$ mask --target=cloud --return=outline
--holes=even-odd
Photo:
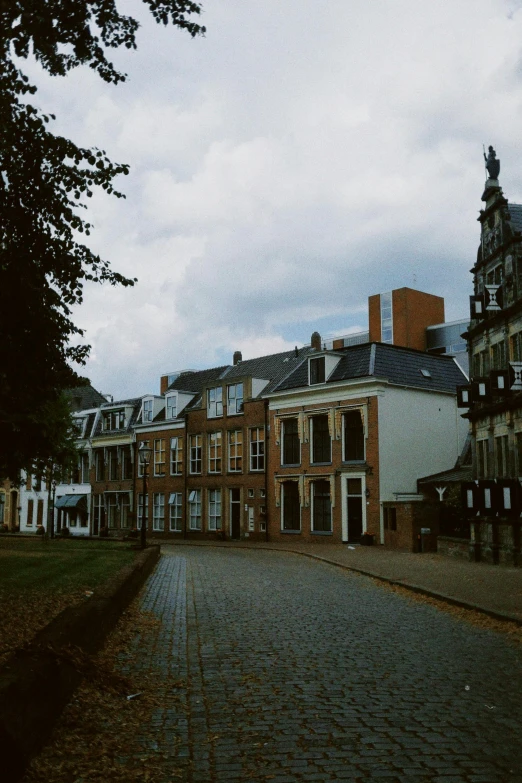
[[[93,247],[124,274],[140,278],[135,289],[90,287],[77,317],[94,349],[87,370],[95,384],[121,397],[153,389],[163,370],[229,362],[236,348],[246,357],[308,341],[315,322],[325,336],[365,327],[366,299],[372,293],[407,285],[445,297],[448,319],[465,316],[479,234],[476,221],[484,179],[482,143],[494,143],[501,160],[501,182],[509,199],[522,199],[518,162],[520,157],[522,8],[515,0],[460,0],[456,3],[366,0],[295,0],[257,4],[229,0],[226,4],[204,3],[207,37],[193,41],[184,34],[155,25],[140,2],[127,2],[124,9],[142,20],[137,53],[115,52],[115,60],[129,75],[129,82],[113,89],[87,71],[77,71],[65,80],[39,77],[41,105],[57,110],[57,126],[80,143],[104,147],[115,160],[131,163],[131,175],[120,183],[128,195],[124,202],[99,195],[92,200]]]

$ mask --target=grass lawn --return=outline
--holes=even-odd
[[[67,606],[80,600],[87,600],[86,592],[94,590],[123,567],[134,560],[137,551],[131,549],[129,544],[114,541],[42,540],[1,537],[0,542],[0,662],[15,648],[30,640],[35,633]]]

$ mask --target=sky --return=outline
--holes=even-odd
[[[108,85],[86,67],[63,78],[45,76],[33,63],[22,66],[39,89],[34,103],[58,116],[51,129],[80,145],[105,149],[112,160],[129,164],[132,172],[118,181],[126,200],[99,194],[89,201],[89,218],[95,227],[88,244],[120,273],[139,279],[134,289],[89,284],[74,317],[92,347],[89,361],[82,371],[97,389],[118,399],[159,392],[159,376],[168,372],[229,364],[236,349],[246,359],[307,344],[314,329],[326,338],[367,329],[367,296],[407,285],[445,298],[447,321],[468,317],[473,266],[479,241],[478,216],[485,179],[483,145],[493,145],[501,162],[500,183],[508,200],[522,204],[522,0],[219,0],[202,0],[206,36],[195,39],[177,29],[157,25],[139,0],[117,1],[118,9],[140,20],[137,52],[115,51],[112,58],[129,80],[117,86]]]

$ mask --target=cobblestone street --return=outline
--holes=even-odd
[[[410,601],[365,577],[290,553],[175,546],[163,548],[163,558],[142,592],[142,607],[162,620],[153,632],[137,641],[123,667],[161,670],[166,679],[163,703],[139,739],[140,748],[165,755],[165,782],[174,780],[168,769],[183,769],[183,779],[191,782],[271,780],[277,783],[296,781],[381,780],[393,783],[496,783],[522,781],[522,705],[521,650],[501,635],[474,627],[419,601]]]

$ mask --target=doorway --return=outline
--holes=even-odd
[[[230,489],[229,498],[230,496],[230,534],[232,539],[239,539],[241,530],[241,505],[240,488]]]
[[[345,475],[342,477],[343,495],[343,501],[342,538],[343,542],[350,543],[359,543],[362,535],[366,528],[365,475]]]

